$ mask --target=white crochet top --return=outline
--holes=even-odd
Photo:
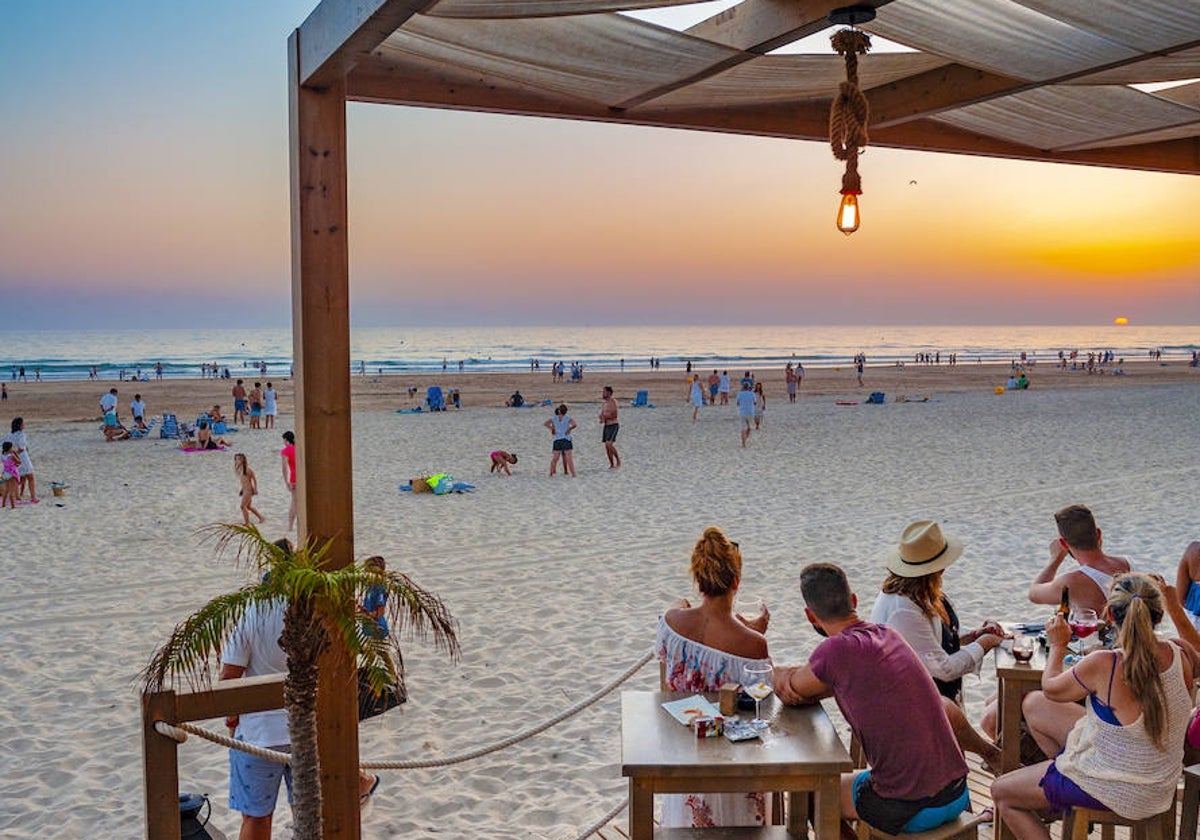
[[[1063,752],[1054,762],[1061,773],[1120,816],[1132,819],[1143,819],[1166,811],[1173,803],[1182,766],[1184,741],[1192,710],[1191,694],[1184,682],[1180,650],[1173,644],[1173,663],[1161,674],[1166,702],[1166,727],[1161,750],[1155,745],[1144,728],[1143,716],[1124,726],[1107,723],[1096,715],[1090,698],[1085,702],[1086,714],[1070,732]]]

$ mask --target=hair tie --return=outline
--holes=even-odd
[[[1136,599],[1141,600],[1142,598],[1141,594],[1134,593],[1131,595],[1131,599]]]

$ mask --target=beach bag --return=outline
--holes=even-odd
[[[405,688],[398,684],[389,685],[378,695],[373,694],[366,669],[359,668],[357,683],[359,710],[358,720],[361,721],[381,715],[387,711],[407,701],[407,693]]]

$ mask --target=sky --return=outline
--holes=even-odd
[[[847,238],[833,227],[842,167],[822,144],[577,122],[355,104],[348,107],[352,323],[359,326],[647,324],[1104,324],[1121,315],[1136,324],[1200,324],[1200,180],[1192,177],[867,148],[861,159],[863,227]],[[0,34],[0,307],[6,328],[286,326],[291,318],[285,40],[315,6],[315,0],[213,0],[203,3],[61,1],[9,5]]]

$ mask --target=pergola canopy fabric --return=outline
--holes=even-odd
[[[359,0],[325,0],[301,29],[302,81],[318,86],[331,72],[344,78],[350,100],[550,116],[821,140],[826,137],[828,108],[845,71],[839,56],[774,53],[807,36],[836,31],[826,16],[838,3],[827,0],[745,0],[682,32],[621,13],[683,4],[666,0]],[[867,54],[859,59],[859,81],[871,105],[871,145],[1200,173],[1200,2],[1189,0],[872,0],[878,16],[862,28],[912,52]],[[1189,82],[1153,92],[1130,86]]]

